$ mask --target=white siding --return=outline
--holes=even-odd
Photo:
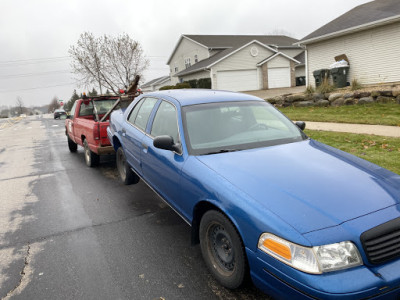
[[[281,55],[279,55],[266,63],[268,63],[268,68],[277,68],[290,67],[290,60],[287,58]]]
[[[295,70],[295,77],[305,76],[305,66],[299,66],[301,67],[296,67]]]
[[[168,80],[164,82],[163,83],[157,84],[153,86],[154,90],[157,91],[162,87],[164,86],[171,85],[171,80]]]
[[[210,71],[202,71],[200,72],[199,72],[187,75],[180,77],[184,80],[182,81],[187,81],[195,79],[206,78],[210,78]]]
[[[185,70],[185,64],[184,60],[190,57],[191,65],[195,65],[195,55],[197,55],[199,61],[209,57],[208,49],[200,45],[185,38],[183,38],[177,48],[173,56],[170,61],[169,68],[172,70],[171,79],[173,85],[179,82],[178,77],[173,77],[174,74],[176,74],[175,70],[175,66],[179,67],[178,68],[178,72]]]
[[[212,68],[212,87],[218,90],[217,71],[242,70],[257,69],[256,65],[263,60],[275,53],[270,50],[263,47],[256,43],[253,43],[215,65]],[[255,46],[258,50],[258,55],[253,57],[250,53],[250,49]],[[262,80],[261,76],[259,76],[258,83],[257,82],[258,88],[256,89],[261,89],[262,85],[261,79]]]
[[[355,78],[360,82],[364,84],[375,84],[379,83],[400,81],[400,22],[383,26],[344,36],[313,44],[307,45],[308,58],[308,84],[315,85],[315,81],[313,75],[313,71],[319,69],[328,68],[334,61],[334,57],[341,54],[346,54],[350,63],[350,72],[347,79],[350,81]]]

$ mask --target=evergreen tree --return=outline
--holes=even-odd
[[[73,93],[70,99],[64,106],[64,110],[66,111],[70,111],[76,100],[80,99],[81,98],[77,93],[75,89],[74,89]]]
[[[98,95],[98,93],[96,89],[94,87],[91,92],[89,92],[88,96],[91,97],[99,96]]]

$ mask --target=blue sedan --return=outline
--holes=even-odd
[[[192,243],[199,243],[206,264],[210,271],[223,286],[233,289],[241,286],[248,277],[263,291],[278,298],[291,299],[297,298],[316,299],[398,298],[400,294],[400,176],[364,160],[308,138],[303,132],[304,122],[294,124],[271,105],[256,97],[230,91],[196,90],[176,90],[144,94],[133,101],[127,109],[114,112],[111,116],[108,136],[117,153],[117,168],[123,183],[130,184],[143,180],[192,227]]]

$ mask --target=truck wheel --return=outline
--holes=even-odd
[[[217,280],[225,287],[232,289],[240,287],[245,281],[247,274],[247,262],[242,241],[236,229],[229,219],[219,212],[214,210],[210,210],[204,214],[200,222],[200,244],[203,257],[208,268]]]
[[[68,137],[67,136],[68,141],[68,145],[70,152],[76,152],[77,150],[78,145],[74,142]]]
[[[116,161],[118,172],[122,182],[126,185],[134,184],[138,183],[140,179],[139,176],[134,173],[129,166],[126,160],[126,159],[123,148],[119,147],[117,151],[116,157]]]
[[[83,145],[84,146],[85,158],[86,165],[89,167],[94,167],[98,165],[100,160],[100,156],[95,153],[91,151],[89,147],[86,139],[85,138]]]

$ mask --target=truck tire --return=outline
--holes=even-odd
[[[78,145],[69,138],[69,136],[67,136],[68,141],[68,145],[70,152],[74,153],[75,151],[76,153],[77,149]]]
[[[86,139],[85,139],[83,144],[84,148],[85,160],[87,166],[90,167],[94,167],[98,165],[100,160],[100,156],[95,153],[91,151],[89,147]]]
[[[126,159],[123,148],[119,147],[117,151],[116,158],[116,162],[119,175],[120,178],[123,183],[123,184],[127,185],[134,184],[138,183],[140,179],[139,176],[132,171],[127,162]]]

